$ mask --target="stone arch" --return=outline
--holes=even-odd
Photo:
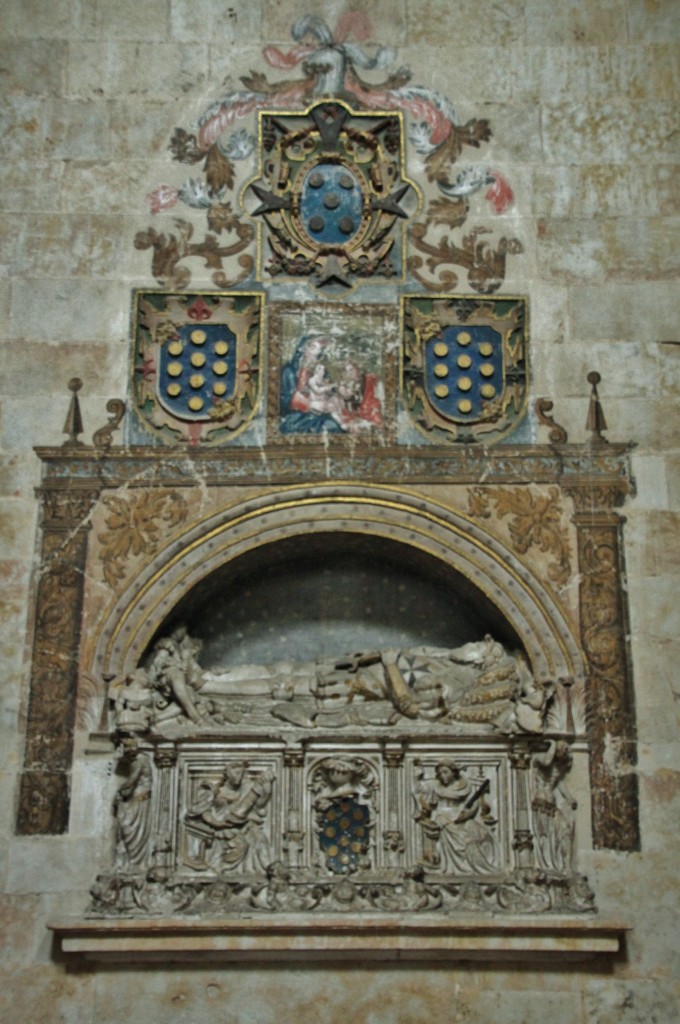
[[[331,483],[272,490],[229,506],[196,524],[165,548],[128,584],[107,615],[95,644],[92,672],[100,677],[120,677],[135,668],[150,642],[182,598],[223,565],[257,548],[291,537],[317,532],[363,533],[417,549],[446,564],[486,596],[499,611],[522,642],[535,675],[540,679],[583,678],[583,657],[566,616],[555,596],[503,543],[466,516],[420,494],[386,486]]]

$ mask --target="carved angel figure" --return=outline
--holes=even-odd
[[[111,697],[114,706],[115,724],[116,730],[120,733],[143,733],[148,729],[153,717],[153,705],[154,693],[151,687],[146,671],[139,668],[127,675],[123,683],[112,690]]]
[[[265,831],[266,809],[271,797],[275,775],[271,769],[249,775],[245,761],[235,760],[227,763],[217,784],[205,781],[200,784],[197,798],[185,815],[188,846],[186,864],[198,870],[205,870],[210,867],[242,873],[253,871],[263,871],[271,860],[269,842]]]
[[[168,637],[163,638],[156,643],[146,670],[152,684],[168,702],[178,705],[184,715],[196,724],[205,723],[209,718],[196,694],[203,684],[202,671],[197,659],[201,648],[201,642],[189,636],[186,627],[180,626]]]
[[[451,760],[442,760],[436,765],[433,779],[421,779],[416,788],[415,795],[417,810],[415,817],[423,831],[423,860],[442,872],[457,874],[487,874],[496,871],[498,854],[496,841],[490,826],[492,821],[489,808],[484,797],[490,786],[487,779],[474,783],[466,777],[458,764]]]

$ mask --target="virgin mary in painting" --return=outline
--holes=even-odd
[[[382,425],[382,387],[377,375],[363,372],[351,361],[340,367],[330,367],[330,353],[333,347],[333,339],[320,334],[304,335],[297,344],[289,361],[284,363],[281,374],[281,393],[280,398],[281,432],[285,434],[305,433],[310,434],[355,432]]]

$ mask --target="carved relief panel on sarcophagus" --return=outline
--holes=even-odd
[[[119,752],[120,783],[113,804],[115,847],[111,871],[99,876],[92,892],[92,915],[168,912],[204,915],[227,909],[232,912],[313,910],[339,911],[580,911],[592,909],[592,894],[574,866],[575,804],[565,785],[571,766],[570,743],[553,735],[555,684],[535,679],[524,657],[489,636],[456,648],[417,646],[359,652],[309,661],[202,667],[200,643],[181,625],[155,641],[137,669],[110,689],[110,727]]]

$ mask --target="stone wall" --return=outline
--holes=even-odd
[[[579,1024],[669,1024],[678,1019],[677,887],[675,847],[679,798],[677,682],[678,636],[678,417],[678,187],[676,175],[680,16],[673,0],[476,1],[378,0],[371,5],[372,42],[393,46],[416,82],[450,98],[460,122],[487,116],[494,134],[482,158],[512,182],[516,201],[502,216],[502,232],[519,238],[525,251],[510,261],[502,292],[530,296],[533,394],[553,397],[556,417],[575,442],[586,439],[587,370],[598,369],[610,440],[637,442],[632,461],[638,492],[626,505],[625,542],[638,725],[642,851],[630,854],[581,848],[581,867],[591,878],[601,915],[625,919],[632,926],[626,958],[611,967],[550,970],[428,965],[354,969],[197,966],[100,969],[55,957],[45,923],[50,917],[82,912],[95,867],[107,858],[111,763],[102,758],[74,775],[72,827],[66,836],[15,836],[14,831],[25,722],[38,502],[39,464],[31,446],[61,444],[70,377],[81,377],[86,437],[106,421],[106,400],[127,393],[130,289],[155,286],[149,251],[132,244],[140,230],[174,231],[174,211],[150,217],[147,195],[160,183],[177,178],[167,143],[176,125],[190,124],[214,99],[239,87],[239,75],[262,68],[262,46],[290,47],[290,25],[311,6],[302,0],[256,0],[219,4],[212,0],[51,0],[7,0],[0,23],[1,139],[0,187],[1,509],[3,704],[0,791],[3,946],[0,1014],[7,1022],[120,1022],[140,1015],[146,1022],[340,1021],[347,1015],[376,1024],[435,1021]],[[214,288],[213,273],[198,260],[191,263],[192,287]],[[333,26],[345,8],[327,1],[319,11]]]

